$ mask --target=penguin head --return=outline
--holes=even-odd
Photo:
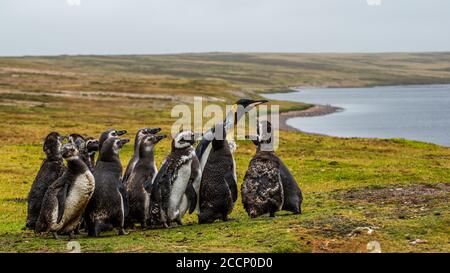
[[[70,134],[68,137],[69,142],[73,143],[79,151],[85,149],[85,145],[86,143],[85,138],[78,134]]]
[[[172,148],[175,149],[183,149],[191,146],[194,144],[195,144],[196,139],[195,134],[191,131],[180,131],[173,140],[172,143]]]
[[[79,151],[75,144],[72,142],[68,142],[70,143],[66,143],[62,148],[62,149],[61,153],[63,158],[67,161],[69,161],[74,160],[79,158]]]
[[[233,106],[232,104],[232,111],[228,113],[225,122],[227,124],[228,128],[237,124],[237,123],[247,112],[261,104],[268,102],[268,100],[262,100],[242,99],[237,100]]]
[[[88,154],[91,154],[97,152],[99,149],[99,140],[96,139],[92,137],[88,137],[87,139],[86,137],[86,147]]]
[[[244,107],[244,109],[248,109],[247,111],[252,109],[257,106],[264,103],[268,102],[268,100],[259,100],[243,99],[239,99],[235,104],[235,105]]]
[[[99,147],[100,151],[101,151],[103,144],[108,138],[117,137],[118,137],[127,133],[127,131],[125,130],[121,130],[109,129],[102,133],[99,139]]]
[[[61,136],[58,132],[50,132],[52,133],[48,134],[44,141],[43,150],[47,157],[47,158],[52,159],[61,158],[61,148],[63,140],[67,138],[65,136]]]
[[[266,120],[265,120],[258,123],[257,131],[257,135],[255,136],[246,136],[247,139],[251,139],[256,146],[259,146],[263,144],[271,144],[272,142],[272,135],[273,137],[272,127],[270,122]]]
[[[140,144],[140,148],[139,153],[140,157],[144,157],[149,153],[153,151],[154,145],[155,145],[160,141],[165,138],[166,138],[166,135],[158,135],[150,134],[152,135],[145,136],[142,140]]]
[[[141,128],[143,129],[139,129],[136,135],[135,140],[135,148],[139,145],[140,141],[146,136],[149,135],[156,134],[161,131],[161,128]]]
[[[115,158],[118,157],[120,151],[123,147],[125,144],[129,142],[129,139],[121,139],[118,137],[109,137],[104,143],[100,151],[100,159],[103,161],[111,161]]]

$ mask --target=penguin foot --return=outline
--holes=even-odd
[[[177,225],[182,226],[183,224],[181,219],[177,219],[176,221]]]
[[[59,238],[58,234],[56,233],[58,232],[52,232],[52,235],[54,239],[58,240]]]
[[[68,237],[69,235],[69,241],[76,239],[75,232],[71,231],[73,232],[69,232]]]
[[[275,212],[270,212],[269,216],[273,218],[274,216],[275,218]]]

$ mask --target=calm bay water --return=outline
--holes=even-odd
[[[288,124],[303,131],[328,135],[345,137],[403,138],[428,142],[450,146],[450,85],[430,85],[428,86],[398,86],[363,88],[344,88],[302,89],[297,92],[265,95],[269,99],[289,100],[324,105],[328,104],[339,107],[344,108],[344,111],[323,116],[294,118],[287,120]]]

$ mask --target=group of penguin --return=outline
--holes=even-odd
[[[221,138],[211,137],[216,128],[206,132],[195,148],[197,135],[189,131],[181,131],[172,139],[171,150],[158,171],[154,158],[155,145],[167,136],[160,133],[160,128],[146,128],[138,130],[134,144],[134,153],[128,164],[124,174],[119,155],[121,149],[129,140],[121,137],[127,131],[110,129],[102,133],[98,140],[91,137],[85,138],[78,134],[63,136],[56,132],[52,132],[46,137],[43,147],[46,156],[29,192],[27,218],[25,228],[33,230],[37,233],[49,232],[56,238],[60,235],[69,235],[70,240],[83,229],[87,231],[88,236],[98,237],[103,232],[117,229],[120,236],[126,233],[125,229],[132,228],[138,223],[143,228],[170,227],[173,222],[182,225],[182,218],[187,212],[192,213],[197,210],[199,224],[211,223],[217,220],[227,221],[237,199],[238,193],[236,174],[236,166],[233,156],[236,146],[233,141],[227,141],[226,134],[244,114],[232,110],[221,125],[225,136]],[[242,202],[247,213],[252,218],[267,214],[273,217],[276,211],[285,210],[301,214],[302,193],[297,183],[287,168],[273,150],[261,149],[263,145],[271,142],[272,133],[270,121],[259,122],[258,135],[250,138],[257,147],[255,156],[251,160],[241,188]],[[268,101],[260,100],[241,99],[236,104],[248,110]],[[98,159],[94,160],[98,151]]]

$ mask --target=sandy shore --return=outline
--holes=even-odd
[[[280,113],[280,125],[279,125],[281,130],[292,131],[302,131],[298,129],[287,124],[287,120],[291,118],[300,117],[305,117],[320,116],[330,114],[341,111],[343,111],[343,109],[338,107],[336,107],[329,105],[316,105],[304,110],[284,112],[285,113]]]

